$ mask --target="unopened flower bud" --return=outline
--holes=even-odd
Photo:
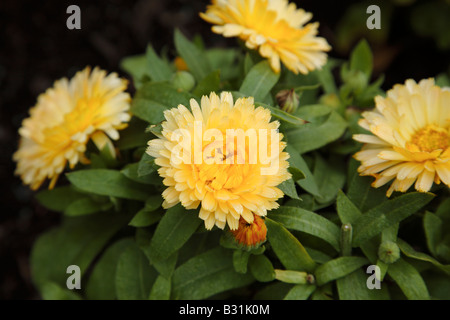
[[[320,99],[320,102],[325,105],[329,106],[336,109],[337,108],[339,107],[341,103],[339,97],[334,93],[324,94]]]
[[[385,263],[390,264],[396,262],[400,257],[400,251],[398,246],[395,242],[389,241],[388,241],[381,243],[381,244],[378,251],[378,255],[381,261]]]
[[[248,248],[256,248],[266,241],[267,229],[264,221],[265,220],[255,214],[253,223],[249,223],[241,217],[239,222],[239,226],[237,230],[231,230],[237,243],[242,246]]]
[[[299,95],[295,92],[294,88],[289,90],[283,90],[277,93],[276,98],[278,104],[283,111],[290,113],[294,113],[297,109],[299,105],[300,100],[299,99]]]
[[[184,59],[178,56],[174,59],[174,64],[175,66],[178,71],[187,71],[189,70],[187,65]]]
[[[189,72],[185,71],[177,71],[172,81],[173,84],[178,90],[183,91],[189,91],[193,89],[195,85],[195,80],[193,76]]]

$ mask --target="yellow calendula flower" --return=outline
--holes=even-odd
[[[422,80],[418,83],[411,79],[406,81],[404,85],[396,85],[387,92],[386,98],[379,96],[375,97],[376,110],[363,113],[363,119],[358,123],[365,129],[370,131],[375,135],[361,134],[354,135],[354,139],[365,144],[361,151],[355,154],[355,158],[362,162],[358,170],[361,175],[371,175],[377,179],[373,182],[373,187],[379,187],[394,179],[387,193],[389,197],[393,191],[406,192],[415,182],[415,189],[421,192],[428,192],[434,183],[439,184],[441,181],[450,187],[450,89],[436,86],[433,79]]]
[[[161,167],[158,171],[167,189],[163,192],[163,208],[169,208],[180,202],[186,209],[195,209],[200,206],[199,216],[205,223],[205,228],[210,229],[215,225],[222,229],[228,224],[231,230],[237,230],[241,216],[248,223],[254,222],[254,215],[265,216],[267,211],[279,207],[277,200],[285,195],[277,186],[291,176],[287,170],[289,154],[283,151],[286,145],[282,140],[283,136],[278,132],[279,122],[275,121],[271,122],[271,113],[267,108],[255,107],[253,98],[240,98],[234,103],[231,93],[225,92],[219,96],[214,93],[201,98],[201,107],[195,99],[190,100],[191,111],[182,105],[164,112],[166,121],[162,122],[162,131],[158,139],[149,140],[147,153],[156,158],[155,163]]]
[[[91,71],[89,67],[77,73],[71,80],[64,78],[55,82],[54,86],[38,97],[37,104],[30,111],[30,116],[23,121],[22,126],[19,130],[20,138],[19,147],[13,157],[17,164],[16,174],[20,176],[25,184],[30,185],[32,189],[38,189],[47,178],[51,180],[49,188],[53,188],[59,176],[63,171],[68,162],[72,169],[78,162],[86,163],[90,161],[85,157],[86,145],[91,138],[100,150],[107,145],[113,153],[114,149],[110,139],[115,140],[119,138],[118,130],[125,128],[130,118],[129,110],[130,104],[130,95],[124,91],[127,86],[127,81],[118,77],[116,73],[107,74],[106,72],[97,68]]]
[[[208,6],[207,11],[200,16],[205,20],[213,24],[212,31],[227,37],[238,37],[243,40],[248,48],[258,50],[261,56],[268,59],[272,68],[276,72],[280,72],[280,60],[290,70],[296,74],[301,73],[306,74],[310,71],[321,68],[326,62],[327,56],[325,52],[331,49],[326,40],[317,36],[319,23],[306,23],[312,19],[312,14],[301,9],[297,9],[296,5],[285,0],[212,0],[212,5]]]

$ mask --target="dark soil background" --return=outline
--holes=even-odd
[[[40,299],[30,279],[29,257],[32,244],[41,233],[59,222],[60,215],[43,209],[33,198],[33,193],[14,175],[15,165],[10,158],[17,147],[18,136],[17,131],[31,106],[35,104],[37,96],[51,86],[55,80],[65,76],[69,77],[87,65],[98,66],[109,71],[115,71],[127,78],[118,65],[122,58],[131,55],[144,53],[149,41],[157,51],[166,48],[173,54],[173,29],[179,27],[189,38],[200,33],[208,47],[235,45],[234,40],[225,39],[210,32],[210,25],[199,18],[198,13],[204,11],[209,1],[165,0],[132,0],[64,1],[60,0],[38,1],[0,0],[0,159],[0,299]],[[409,25],[409,8],[401,7],[395,9],[391,18],[391,33],[383,44],[374,45],[376,74],[384,73],[386,77],[384,88],[388,89],[395,83],[401,83],[407,78],[419,79],[434,76],[449,69],[449,52],[439,50],[432,39],[417,36]],[[351,1],[319,0],[297,1],[306,10],[314,13],[313,21],[320,21],[320,32],[333,46],[337,26]],[[81,9],[81,30],[67,30],[66,25],[66,7],[76,3]],[[344,58],[348,56],[348,52],[334,50],[329,55]],[[364,11],[361,15],[368,16]]]

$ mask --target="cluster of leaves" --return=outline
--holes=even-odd
[[[358,165],[350,156],[361,146],[351,140],[351,135],[361,130],[356,123],[362,111],[380,90],[381,79],[371,84],[372,56],[367,43],[361,42],[352,53],[349,64],[331,60],[324,69],[305,75],[295,75],[285,70],[280,74],[273,73],[268,63],[251,52],[244,53],[239,49],[205,49],[200,41],[191,42],[177,30],[174,41],[178,53],[187,65],[187,70],[177,70],[173,61],[158,55],[150,45],[146,54],[125,59],[122,66],[133,78],[137,91],[132,102],[133,119],[116,144],[119,157],[112,159],[109,150],[98,151],[91,145],[90,163],[67,174],[68,185],[40,192],[37,197],[44,206],[64,214],[62,224],[39,238],[34,247],[31,260],[33,280],[45,299],[205,299],[209,298],[284,299],[423,299],[450,297],[450,245],[449,227],[450,221],[450,204],[447,187],[436,187],[431,194],[412,192],[385,198],[386,188],[375,189],[370,186],[372,178],[359,176],[356,169]],[[152,158],[145,153],[146,142],[154,136],[146,127],[162,122],[164,110],[183,104],[188,107],[190,98],[198,99],[203,95],[224,90],[231,91],[235,97],[253,96],[257,104],[271,109],[274,120],[278,119],[288,144],[291,178],[279,187],[286,193],[279,209],[271,211],[265,220],[268,229],[267,242],[257,249],[246,250],[236,245],[227,232],[216,228],[210,231],[205,230],[196,210],[186,210],[180,204],[168,210],[161,209],[163,185]],[[290,88],[301,94],[300,107],[291,115],[276,107],[275,93]],[[79,265],[82,275],[81,291],[66,290],[67,269],[71,265]],[[368,289],[366,269],[370,265],[377,265],[381,271],[381,289]],[[341,83],[336,83],[332,72],[340,64]]]

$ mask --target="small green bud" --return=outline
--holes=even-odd
[[[311,278],[312,275],[310,275],[305,272],[296,271],[290,270],[285,270],[275,269],[275,279],[276,279],[282,282],[296,284],[304,284],[314,282],[314,278],[315,277]]]
[[[195,85],[195,80],[192,74],[186,71],[177,71],[172,81],[172,84],[180,91],[189,91],[193,89]]]
[[[300,99],[299,95],[295,92],[294,88],[289,90],[282,90],[276,94],[276,99],[280,108],[280,109],[291,114],[295,112],[299,106],[300,100]]]
[[[346,79],[344,79],[344,82],[355,92],[359,92],[363,90],[368,84],[368,80],[369,80],[366,74],[359,70],[354,70],[349,72],[348,73]]]
[[[394,242],[390,241],[386,241],[382,243],[381,244],[378,251],[378,255],[381,261],[385,263],[390,264],[396,262],[400,257],[400,251],[398,245]]]
[[[341,103],[339,97],[334,93],[330,93],[322,96],[321,95],[320,102],[321,103],[336,109],[337,108],[341,105]]]

